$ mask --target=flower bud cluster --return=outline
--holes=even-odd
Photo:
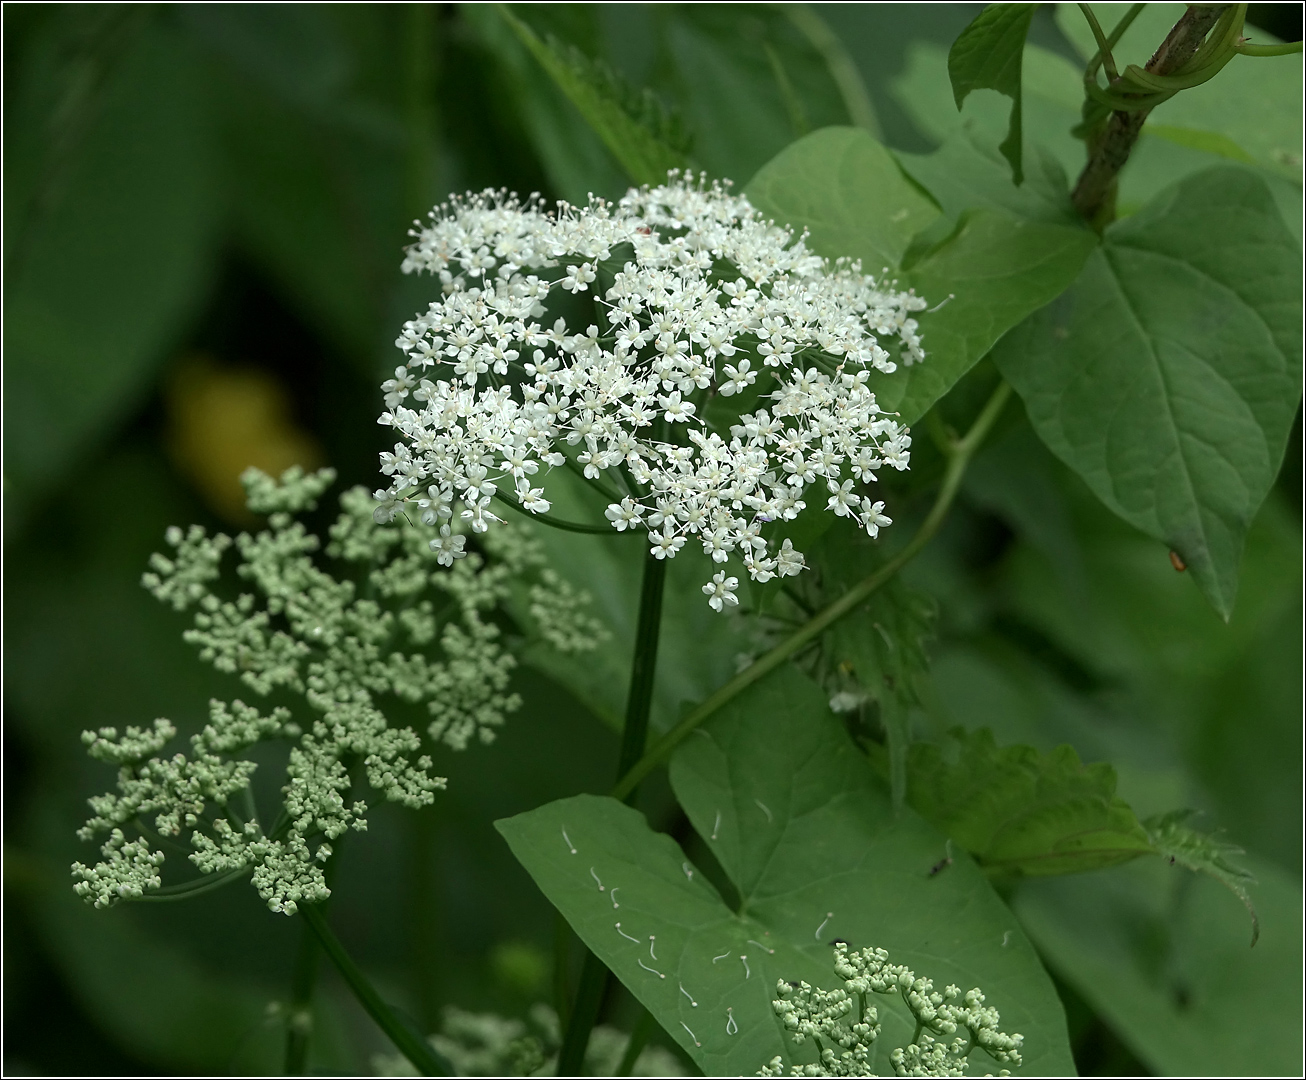
[[[871,1045],[880,1033],[876,1010],[867,1000],[868,993],[900,995],[916,1021],[917,1033],[911,1045],[893,1049],[888,1056],[897,1076],[945,1077],[966,1075],[967,1057],[974,1048],[981,1047],[997,1062],[1020,1065],[1023,1036],[1001,1032],[998,1010],[984,1004],[985,997],[977,987],[965,993],[952,984],[937,992],[931,980],[917,977],[908,967],[889,963],[886,950],[867,948],[854,952],[842,941],[835,946],[835,973],[844,980],[844,988],[827,991],[815,989],[805,982],[793,985],[780,980],[773,1008],[796,1045],[812,1039],[818,1048],[818,1062],[789,1066],[788,1076],[870,1076]],[[775,1057],[757,1076],[786,1076],[783,1058]],[[844,1018],[857,1011],[858,1023],[848,1023]]]
[[[895,339],[904,365],[924,359],[915,313],[925,300],[864,275],[856,262],[823,260],[725,186],[673,172],[665,185],[631,191],[615,206],[598,199],[546,213],[541,202],[489,190],[439,206],[408,249],[402,269],[438,275],[443,295],[404,327],[397,343],[406,361],[383,386],[386,408],[379,420],[401,437],[381,462],[390,487],[377,493],[381,521],[411,504],[438,533],[430,545],[451,562],[462,554],[457,519],[480,533],[499,520],[490,507],[497,496],[539,515],[552,508],[543,483],[549,469],[565,465],[582,473],[610,498],[606,516],[616,531],[645,530],[654,556],[668,558],[695,541],[719,564],[736,557],[757,582],[801,572],[803,554],[763,533],[767,523],[795,518],[816,489],[827,510],[854,520],[872,536],[891,521],[863,491],[880,467],[907,468],[911,436],[877,405],[871,379],[898,366],[880,342]],[[735,600],[729,577],[704,590],[717,611]]]
[[[428,708],[430,738],[463,750],[474,736],[487,743],[521,701],[507,688],[516,660],[500,643],[501,628],[492,615],[519,583],[532,590],[538,635],[560,650],[592,649],[603,632],[585,609],[589,598],[543,574],[541,546],[515,529],[498,530],[492,561],[471,552],[451,567],[414,531],[379,527],[372,500],[362,488],[344,493],[326,554],[348,566],[371,596],[359,596],[356,580],[329,575],[313,560],[321,544],[292,515],[311,508],[335,474],[291,469],[277,482],[254,470],[244,476],[251,508],[269,513],[269,529],[235,538],[169,529],[172,558],[155,556],[143,583],[157,598],[179,610],[195,608],[194,627],[183,635],[220,671],[236,674],[259,695],[281,688],[303,696],[313,719],[302,728],[284,707],[265,715],[239,701],[210,703],[209,723],[190,739],[191,753],[160,756],[177,729],[165,719],[146,729],[105,727],[82,735],[90,756],[119,767],[116,792],[89,799],[92,815],[78,835],[85,840],[108,832],[100,864],[72,866],[78,894],[100,907],[159,888],[163,856],[145,840],[129,841],[122,828],[135,825],[168,837],[190,831],[191,861],[204,873],[252,871],[253,883],[273,911],[293,913],[299,903],[320,901],[329,894],[323,869],[333,842],[348,830],[366,829],[366,802],[347,799],[355,762],[381,798],[414,808],[429,804],[445,785],[413,729],[390,727],[377,701],[384,694]],[[239,756],[260,740],[291,739],[282,813],[268,830],[257,819],[248,787],[256,764]],[[224,601],[210,589],[224,552],[234,546],[242,558],[236,574],[254,590]],[[245,795],[241,814],[230,804],[237,794]]]

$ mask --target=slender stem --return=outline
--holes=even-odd
[[[654,685],[666,571],[665,560],[655,558],[650,551],[645,559],[632,670],[617,775],[619,781],[644,754],[647,741],[648,722]],[[608,968],[587,950],[581,973],[580,981],[558,1061],[558,1075],[580,1075],[591,1030],[597,1018],[609,975]],[[628,802],[633,799],[637,784],[629,784],[621,797]]]
[[[720,688],[669,731],[624,775],[611,792],[614,798],[625,799],[648,773],[665,760],[679,743],[717,711],[751,685],[785,662],[836,622],[853,611],[919,553],[939,529],[951,506],[970,460],[1008,400],[1012,388],[1004,381],[994,392],[965,436],[953,444],[940,490],[926,519],[902,551],[807,622],[798,630]]]
[[[591,952],[587,950],[583,962],[579,984],[559,1056],[557,1067],[557,1076],[579,1076],[583,1074],[583,1066],[590,1033],[598,1017],[609,974],[607,967]]]
[[[555,919],[553,983],[554,1002],[561,1029],[566,1030],[569,1024],[570,1008],[570,970],[569,957],[572,937],[570,927],[561,911],[557,911]]]
[[[318,965],[319,948],[316,936],[310,924],[306,921],[301,928],[301,938],[292,978],[291,999],[287,1025],[284,1072],[287,1076],[305,1075],[309,1040],[312,1028],[312,1012],[311,1003]]]
[[[1104,68],[1109,79],[1115,80],[1119,77],[1111,51],[1111,47],[1089,3],[1079,3],[1078,6],[1088,22],[1098,45],[1099,50],[1090,64],[1091,70],[1099,61]]]
[[[546,513],[537,514],[527,510],[518,500],[496,489],[495,497],[521,514],[531,519],[564,531],[593,534],[618,535],[611,525],[591,525],[558,519]]]
[[[666,572],[666,561],[648,552],[645,557],[639,614],[624,728],[616,777],[621,778],[643,755],[646,749],[648,725],[654,683]]]
[[[806,3],[784,4],[782,9],[793,25],[802,33],[821,56],[831,77],[838,89],[851,122],[877,138],[881,137],[881,131],[872,101],[864,80],[843,43],[821,16]]]
[[[1264,57],[1296,54],[1303,52],[1303,41],[1271,45],[1259,45],[1248,43],[1235,46],[1235,51],[1243,55]]]
[[[425,1076],[452,1075],[454,1070],[426,1041],[408,1029],[383,1000],[337,939],[318,908],[309,904],[301,904],[298,909],[320,944],[362,1006],[391,1040],[398,1050]]]
[[[653,1015],[645,1008],[640,1018],[631,1034],[624,1052],[615,1072],[615,1076],[630,1076],[637,1060],[651,1037],[657,1025]]]

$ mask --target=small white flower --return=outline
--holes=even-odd
[[[834,511],[837,516],[845,517],[852,516],[854,508],[862,501],[860,496],[852,491],[854,481],[850,480],[845,481],[841,486],[831,479],[827,484],[827,488],[832,494],[825,509]],[[884,503],[877,504],[882,508]]]
[[[712,579],[711,583],[702,586],[703,593],[709,597],[708,604],[714,610],[721,613],[725,604],[738,605],[738,600],[735,594],[739,580],[735,577],[726,577],[725,571],[719,571]]]
[[[610,504],[605,511],[605,516],[611,521],[618,533],[639,524],[645,509],[629,497],[625,497],[620,504]]]
[[[437,563],[446,566],[452,566],[455,559],[463,558],[466,553],[464,549],[466,541],[466,537],[462,535],[451,535],[451,528],[448,524],[441,526],[439,537],[429,541],[429,548],[437,554]]]

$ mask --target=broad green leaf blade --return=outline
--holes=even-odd
[[[671,781],[678,799],[741,894],[741,914],[768,926],[773,940],[791,942],[816,964],[825,962],[823,942],[837,936],[857,947],[875,944],[931,978],[982,988],[1002,1014],[1005,1029],[1025,1033],[1027,1050],[1022,1072],[1052,1074],[1073,1072],[1060,1005],[1035,957],[1007,934],[1009,914],[970,860],[959,856],[946,871],[930,877],[929,870],[944,856],[944,839],[908,808],[895,817],[887,793],[828,709],[819,688],[793,669],[784,669],[738,698],[679,748],[671,763]],[[891,1023],[906,1023],[904,1014],[882,1007],[885,1049],[899,1044]]]
[[[895,820],[886,794],[826,707],[820,689],[796,672],[786,671],[737,699],[673,758],[672,782],[691,819],[744,897],[740,912],[730,911],[670,838],[651,832],[641,815],[612,799],[578,796],[496,823],[519,859],[584,940],[709,1075],[749,1075],[778,1053],[791,1060],[809,1060],[808,1048],[795,1048],[783,1034],[770,1006],[778,977],[834,987],[829,941],[838,936],[857,946],[875,943],[934,980],[982,987],[1002,1015],[1005,1028],[1026,1035],[1024,1074],[1073,1073],[1060,1005],[1046,975],[1006,909],[971,862],[960,856],[946,872],[930,878],[928,869],[943,855],[944,839],[908,810]],[[890,1072],[887,1052],[912,1038],[907,1011],[895,1000],[876,998],[884,1031],[878,1043],[878,1072]],[[726,1031],[732,1016],[739,1033]]]
[[[1171,862],[1210,876],[1230,889],[1246,907],[1252,919],[1251,945],[1255,946],[1260,934],[1259,918],[1247,887],[1256,883],[1250,872],[1230,862],[1228,857],[1245,854],[1244,849],[1217,837],[1202,833],[1184,824],[1195,812],[1191,810],[1177,810],[1148,819],[1144,825],[1150,840],[1160,854]]]
[[[821,970],[787,944],[773,942],[774,957],[748,941],[772,942],[765,925],[732,914],[703,876],[686,863],[684,854],[670,837],[652,832],[642,814],[610,798],[580,795],[495,823],[524,867],[585,943],[656,1017],[707,1075],[749,1075],[784,1049],[781,1031],[769,1007],[776,980],[797,966],[807,979]],[[729,1016],[733,1016],[739,1033],[726,1034]],[[748,956],[748,975],[740,955]]]
[[[942,308],[920,315],[927,360],[887,376],[877,395],[885,407],[898,410],[907,424],[915,422],[985,355],[1010,328],[1060,295],[1073,281],[1097,242],[1088,230],[1015,219],[992,211],[979,210],[963,215],[953,236],[903,273],[916,292]]]
[[[913,236],[939,217],[938,207],[904,174],[891,153],[864,130],[852,128],[824,128],[792,144],[765,165],[749,183],[744,193],[761,211],[793,229],[811,231],[810,246],[827,257],[850,256],[861,259],[864,272],[874,275],[898,266]]]
[[[993,89],[1012,99],[1007,137],[999,148],[1011,164],[1014,183],[1019,186],[1022,181],[1022,60],[1026,38],[1036,4],[991,4],[967,27],[952,45],[948,58],[948,70],[958,110],[970,92],[977,89]]]
[[[1013,326],[1057,296],[1073,280],[1096,241],[1086,229],[1018,220],[996,211],[984,210],[963,216],[951,234],[897,277],[935,305],[952,296],[940,309],[919,314],[927,356],[926,361],[872,381],[881,406],[899,412],[908,425],[915,422]],[[818,132],[792,145],[765,167],[746,190],[751,201],[779,223],[809,231],[808,246],[825,257],[858,257],[867,273],[899,266],[914,234],[940,220],[934,204],[903,176],[892,155],[861,130],[835,128]]]
[[[1179,553],[1213,607],[1227,619],[1232,609],[1245,533],[1278,470],[1301,391],[1301,258],[1264,183],[1245,170],[1221,166],[1184,180],[1133,218],[1114,224],[1070,291],[1005,337],[993,354],[998,366],[1017,389],[1041,438],[1118,515]]]
[[[611,70],[587,57],[574,47],[565,47],[555,39],[543,40],[504,5],[496,5],[498,12],[617,159],[635,183],[655,185],[665,181],[669,170],[683,168],[687,163],[683,139],[675,123],[648,90],[641,96],[623,85]]]
[[[938,149],[928,154],[896,153],[897,158],[905,172],[932,194],[947,215],[954,217],[969,209],[988,208],[1014,216],[1052,224],[1080,227],[1082,223],[1070,202],[1066,172],[1056,157],[1040,146],[1031,147],[1030,171],[1021,187],[1017,188],[1011,182],[1008,166],[988,144],[974,123],[969,121],[949,135]]]
[[[1264,923],[1263,941],[1250,950],[1240,905],[1219,884],[1152,858],[1088,876],[1024,882],[1014,895],[1013,908],[1051,966],[1091,1004],[1128,1046],[1158,1076],[1290,1076],[1302,1073],[1302,896],[1300,878],[1264,861],[1251,863],[1260,882],[1255,895]]]
[[[926,647],[934,632],[938,606],[931,596],[910,589],[896,576],[875,592],[860,609],[835,623],[822,637],[821,648],[827,691],[847,690],[849,676],[865,696],[875,703],[886,738],[891,793],[895,811],[903,805],[907,791],[907,755],[911,739],[910,708],[920,705],[919,686],[928,677],[929,663]],[[818,606],[826,605],[884,563],[876,542],[842,519],[823,536],[812,552],[813,565],[822,568]]]
[[[945,744],[917,743],[911,749],[909,764],[909,795],[911,806],[933,825],[947,833],[985,869],[1001,874],[1040,876],[1093,870],[1123,862],[1154,850],[1148,836],[1127,804],[1115,795],[1116,775],[1109,763],[1083,765],[1072,747],[1064,745],[1046,755],[1029,746],[998,747],[991,732],[954,729]]]

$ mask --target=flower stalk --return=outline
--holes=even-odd
[[[425,1076],[451,1075],[453,1071],[449,1064],[424,1040],[408,1029],[386,1004],[331,930],[320,910],[312,904],[301,904],[299,910],[323,950],[331,960],[359,1002],[397,1048]]]
[[[786,639],[720,688],[669,731],[624,775],[611,792],[613,798],[626,799],[645,776],[666,759],[679,743],[722,707],[754,683],[785,662],[836,622],[855,610],[917,555],[937,532],[951,507],[970,461],[1005,405],[1011,393],[1010,385],[1004,382],[998,386],[966,434],[947,449],[948,461],[940,490],[927,517],[909,543],[893,558],[811,619]]]
[[[667,562],[650,551],[645,558],[633,662],[617,774],[620,781],[645,754],[659,640]],[[607,967],[592,953],[587,950],[582,967],[579,985],[559,1056],[558,1075],[580,1075],[591,1030],[597,1019],[609,975]],[[632,782],[621,797],[627,802],[632,802],[638,784]]]

